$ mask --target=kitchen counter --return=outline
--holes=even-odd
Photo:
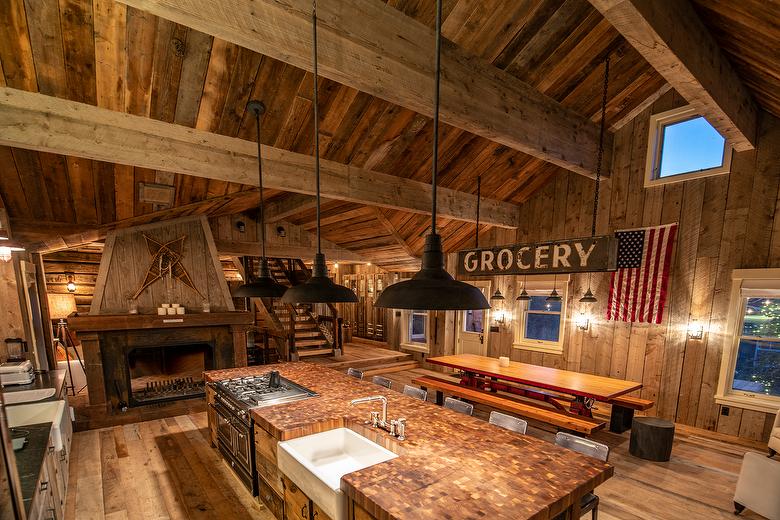
[[[65,384],[65,380],[67,373],[67,369],[58,369],[45,372],[36,373],[34,381],[31,383],[23,385],[12,385],[4,386],[1,391],[3,393],[10,393],[20,391],[53,388],[55,389],[55,394],[48,398],[39,400],[34,402],[43,402],[61,399],[63,388]]]
[[[17,428],[29,432],[25,446],[20,451],[14,451],[20,482],[25,511],[29,512],[32,500],[35,494],[37,483],[47,449],[52,423],[47,422],[33,425],[27,425]]]
[[[263,374],[275,368],[285,377],[318,393],[317,397],[296,402],[251,410],[255,422],[279,440],[286,440],[337,427],[350,427],[398,454],[398,458],[346,475],[342,478],[341,488],[349,498],[379,519],[482,518],[498,519],[549,518],[577,503],[581,496],[613,475],[612,465],[573,452],[527,435],[518,435],[485,422],[402,394],[315,364],[297,362],[274,365],[210,371],[206,373],[206,380],[211,382],[228,378]],[[384,432],[363,426],[371,410],[379,409],[379,402],[350,407],[350,400],[371,395],[385,395],[388,400],[388,418],[406,417],[406,440],[398,441]]]

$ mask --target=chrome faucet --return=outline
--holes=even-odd
[[[377,395],[355,399],[350,402],[350,406],[375,401],[381,401],[382,405],[381,420],[379,412],[371,411],[371,425],[376,428],[380,428],[390,433],[390,435],[395,437],[401,441],[405,439],[405,418],[400,418],[396,420],[387,421],[387,399],[385,396]]]

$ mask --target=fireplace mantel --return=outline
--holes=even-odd
[[[149,329],[162,329],[188,327],[230,326],[250,325],[254,322],[251,313],[245,312],[219,312],[215,313],[196,313],[180,315],[151,315],[147,314],[97,315],[72,316],[68,318],[68,325],[70,329],[78,333],[113,331]]]

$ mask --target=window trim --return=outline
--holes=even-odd
[[[732,280],[728,316],[724,333],[725,338],[717,389],[714,397],[717,404],[769,413],[777,413],[780,408],[780,396],[768,396],[756,393],[732,389],[733,379],[739,346],[740,332],[743,322],[744,297],[741,291],[746,281],[751,285],[766,281],[767,289],[772,288],[780,291],[780,268],[769,268],[767,269],[736,269],[732,271]]]
[[[515,309],[516,325],[514,330],[512,347],[515,349],[562,355],[564,348],[566,330],[569,276],[562,277],[558,276],[558,280],[554,283],[554,276],[539,276],[534,280],[529,277],[526,281],[526,290],[531,296],[535,293],[548,294],[555,285],[562,299],[561,303],[559,333],[559,338],[557,342],[529,339],[524,337],[526,323],[527,303],[520,301],[516,301]]]
[[[647,144],[647,149],[644,187],[651,187],[729,173],[731,165],[732,149],[730,141],[724,136],[723,162],[721,166],[692,172],[678,174],[662,178],[656,175],[656,171],[660,168],[660,163],[663,141],[661,137],[665,126],[702,116],[696,109],[689,105],[651,115],[649,123],[649,134]]]
[[[412,342],[409,340],[410,326],[410,320],[411,316],[414,311],[410,310],[402,310],[401,314],[402,324],[402,338],[400,342],[401,349],[411,351],[429,354],[430,350],[431,334],[431,318],[430,311],[422,311],[426,314],[425,327],[425,342]]]

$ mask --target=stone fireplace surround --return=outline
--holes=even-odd
[[[68,319],[70,329],[76,332],[82,346],[90,405],[104,404],[110,414],[121,410],[120,404],[130,404],[129,371],[127,364],[127,353],[134,349],[156,346],[191,344],[209,344],[213,353],[211,367],[215,369],[247,366],[247,353],[248,330],[252,322],[252,314],[244,312],[223,312],[194,314],[180,316],[128,315],[73,316]]]

